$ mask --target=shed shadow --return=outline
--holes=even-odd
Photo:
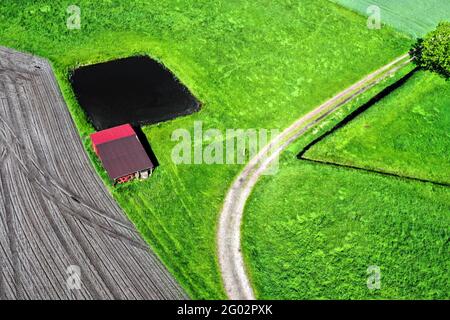
[[[139,140],[144,148],[145,151],[149,157],[155,168],[159,167],[159,163],[155,154],[152,149],[150,144],[146,136],[142,130],[141,127],[136,126],[132,128],[134,129]]]

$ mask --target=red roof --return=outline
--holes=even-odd
[[[104,143],[98,146],[98,153],[104,167],[112,180],[115,180],[130,174],[133,174],[137,172],[155,168],[148,156],[137,136],[131,136]]]
[[[91,134],[91,139],[94,146],[97,146],[101,144],[119,139],[131,136],[136,135],[135,131],[134,130],[130,124],[125,124],[119,126],[104,130]]]

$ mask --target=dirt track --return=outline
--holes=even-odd
[[[149,249],[112,198],[91,166],[48,63],[41,59],[0,47],[0,299],[184,299],[186,295],[157,258]],[[67,269],[71,264],[81,268],[81,290],[69,290],[66,283],[69,276]]]
[[[247,274],[241,250],[241,227],[244,209],[247,200],[260,177],[281,152],[310,129],[352,99],[365,92],[384,79],[410,63],[409,53],[396,59],[392,62],[377,70],[338,94],[295,122],[276,137],[251,160],[237,177],[228,191],[220,217],[217,239],[219,262],[226,292],[229,298],[235,300],[255,300],[254,292]]]

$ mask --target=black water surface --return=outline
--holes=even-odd
[[[85,111],[95,128],[101,130],[127,123],[137,126],[157,123],[195,112],[200,108],[200,103],[189,91],[186,87],[179,82],[172,73],[157,62],[145,56],[137,56],[83,67],[74,70],[70,78],[71,83],[78,102]]]

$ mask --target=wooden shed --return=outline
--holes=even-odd
[[[109,176],[114,183],[123,183],[137,178],[143,179],[147,179],[152,173],[154,166],[138,137],[130,124],[126,124],[97,132],[91,135],[91,139],[94,151],[96,152]]]

